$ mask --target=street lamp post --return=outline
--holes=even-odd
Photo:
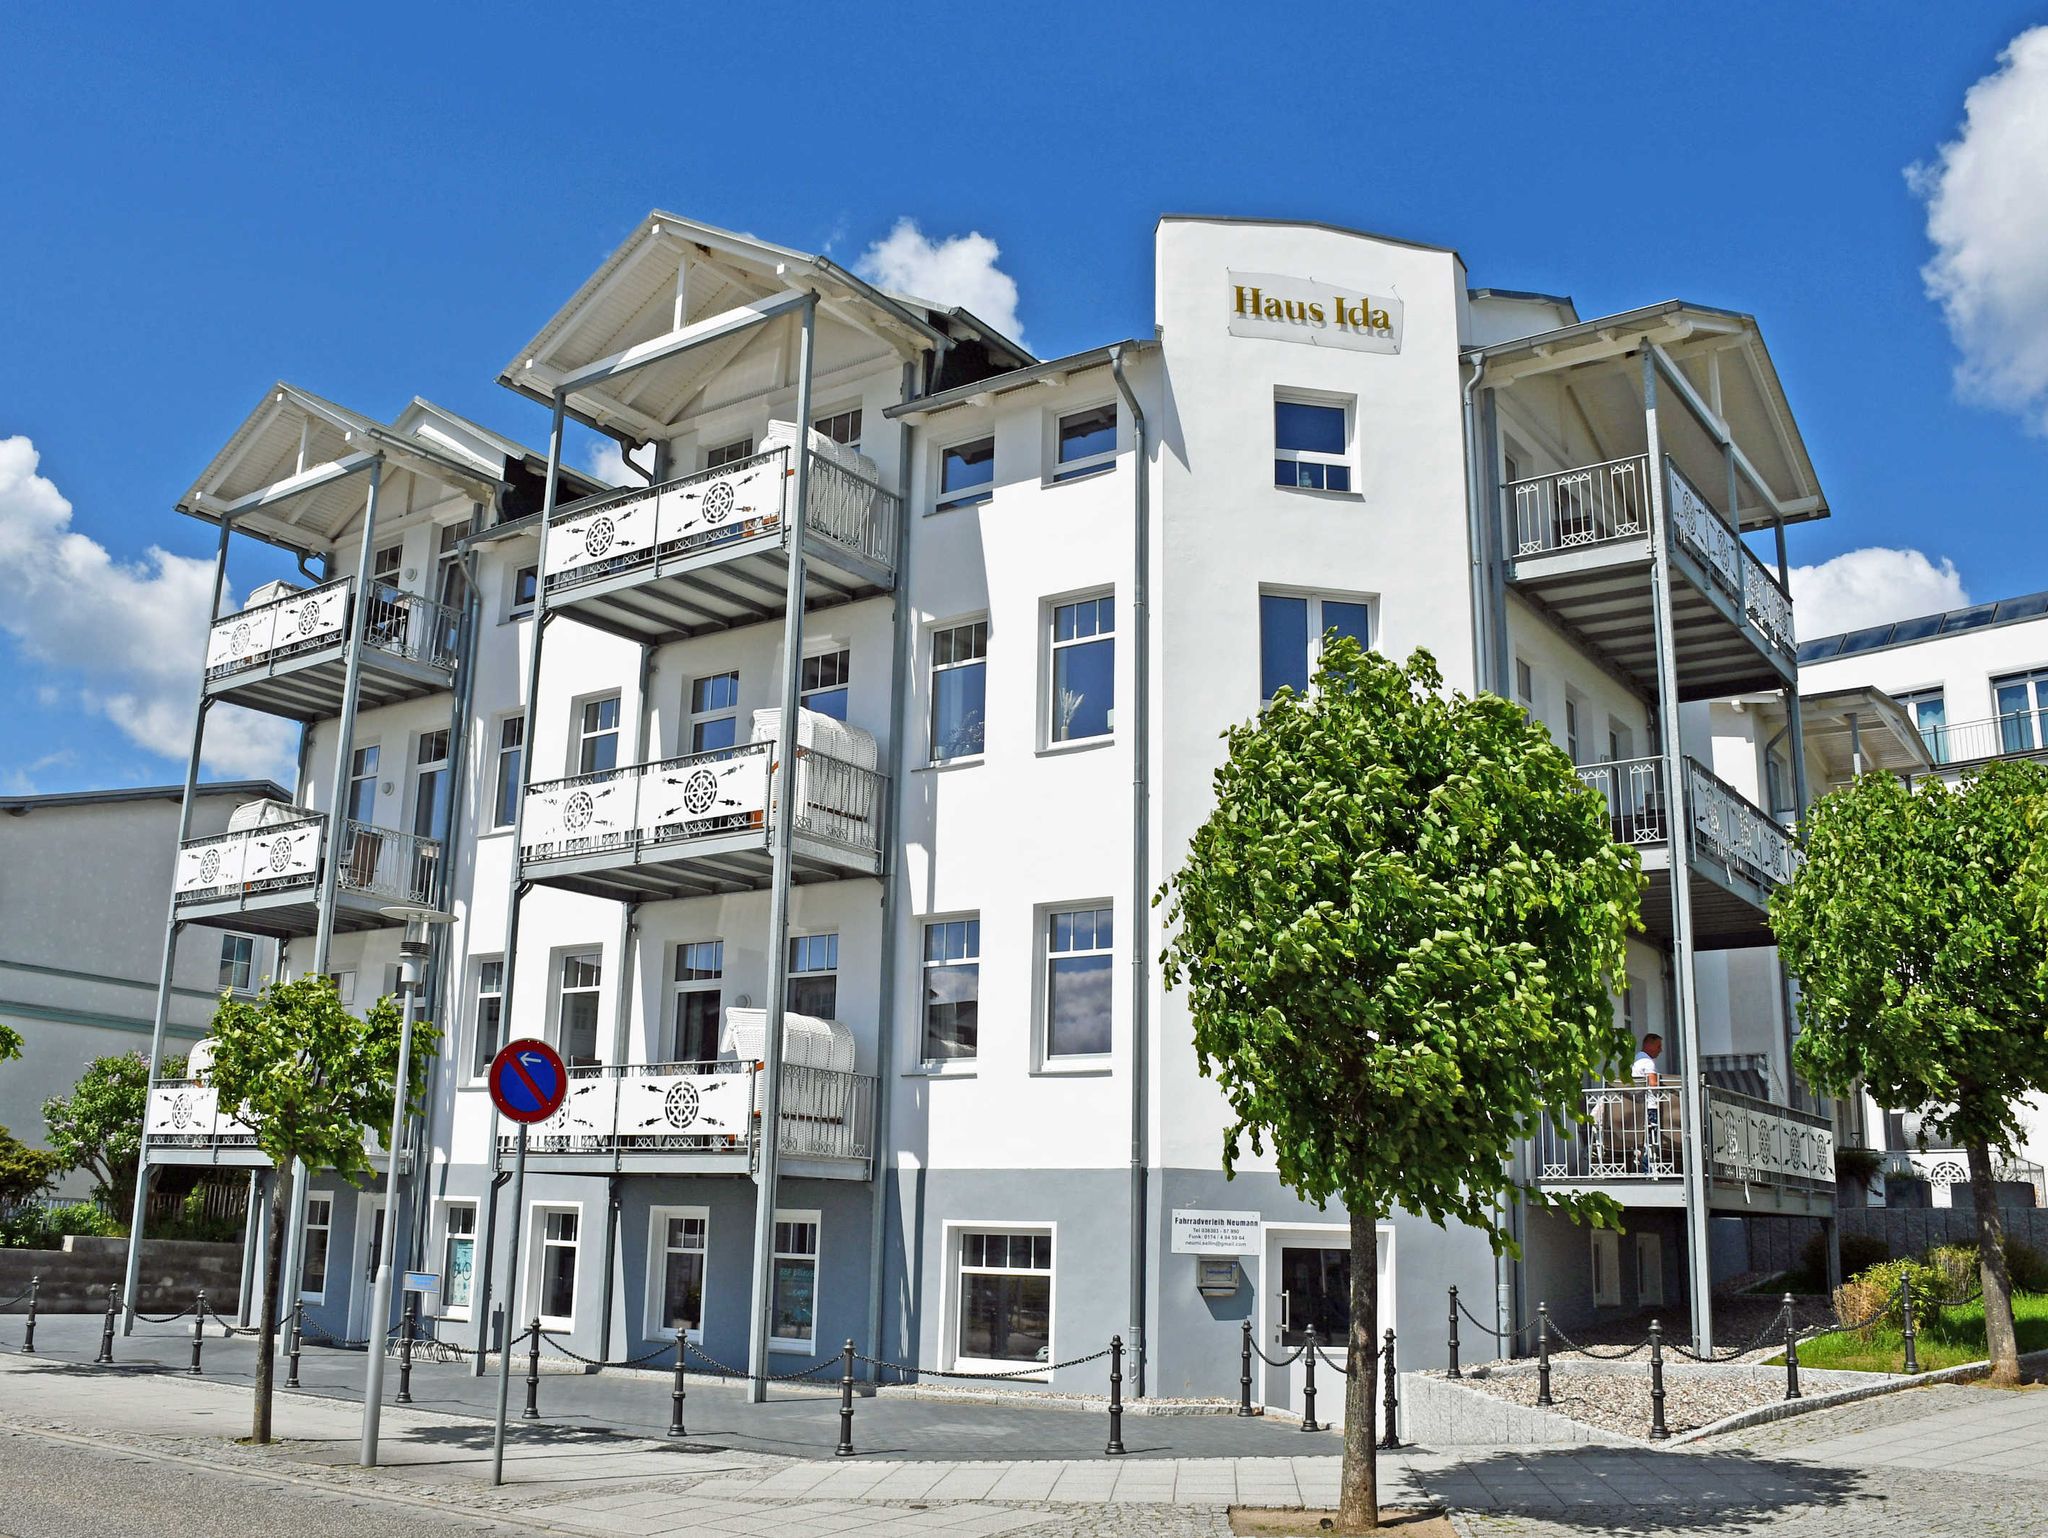
[[[389,1160],[377,1271],[373,1277],[360,1456],[360,1466],[376,1467],[385,1362],[384,1336],[392,1295],[392,1270],[400,1202],[401,1156],[409,1089],[411,1045],[418,996],[429,945],[429,926],[452,922],[452,915],[425,906],[394,906],[381,910],[384,916],[404,923],[400,954],[400,984],[403,995],[403,1020],[388,1149]]]

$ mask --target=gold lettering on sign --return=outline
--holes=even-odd
[[[1232,286],[1233,311],[1236,315],[1253,319],[1302,325],[1319,328],[1330,324],[1330,315],[1322,303],[1312,300],[1283,299],[1266,295],[1260,287],[1236,284]],[[1392,337],[1392,321],[1388,310],[1374,305],[1368,296],[1353,301],[1335,293],[1332,297],[1336,327],[1386,338]]]

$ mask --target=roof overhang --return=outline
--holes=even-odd
[[[501,372],[499,383],[547,405],[562,391],[568,413],[604,433],[635,443],[666,436],[710,378],[751,348],[776,345],[775,330],[766,323],[815,295],[820,315],[874,338],[908,360],[951,340],[917,308],[872,286],[823,256],[803,253],[657,210],[650,213]]]
[[[1159,342],[1133,339],[1120,342],[994,375],[941,393],[904,402],[886,409],[883,415],[915,422],[951,409],[987,405],[1000,396],[1031,387],[1060,385],[1073,375],[1109,365],[1117,355],[1132,356],[1158,350]]]
[[[1819,756],[1832,781],[1846,781],[1855,771],[1855,758],[1860,752],[1863,769],[1918,774],[1934,767],[1925,742],[1908,713],[1890,695],[1875,687],[1863,686],[1800,695],[1802,736],[1809,753]]]

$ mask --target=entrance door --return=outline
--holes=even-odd
[[[1266,1228],[1262,1312],[1265,1353],[1280,1358],[1301,1348],[1312,1325],[1322,1352],[1316,1371],[1318,1421],[1341,1427],[1344,1417],[1344,1362],[1350,1324],[1349,1296],[1351,1261],[1348,1227],[1324,1226],[1312,1228]],[[1299,1358],[1282,1367],[1265,1366],[1265,1404],[1301,1415],[1305,1407],[1306,1363]],[[1378,1336],[1394,1317],[1392,1289],[1393,1229],[1382,1225],[1378,1231]]]
[[[348,1321],[348,1338],[354,1340],[367,1339],[372,1332],[369,1316],[373,1280],[381,1257],[383,1200],[382,1196],[362,1195],[358,1197],[356,1249],[358,1260],[352,1277]]]

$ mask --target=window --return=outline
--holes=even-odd
[[[1607,762],[1618,763],[1633,757],[1633,734],[1629,727],[1610,715],[1607,722],[1606,740]]]
[[[503,996],[503,961],[499,957],[478,960],[473,1023],[472,1072],[477,1077],[484,1076],[502,1042]]]
[[[557,1044],[568,1066],[590,1065],[597,1061],[601,958],[598,952],[567,954],[561,959]]]
[[[301,1296],[309,1301],[320,1302],[324,1297],[332,1217],[332,1197],[325,1195],[311,1195],[307,1198],[304,1231],[303,1257],[301,1263]]]
[[[988,621],[983,619],[933,632],[931,757],[933,762],[981,754],[984,750],[986,673]]]
[[[1050,742],[1057,743],[1086,740],[1110,735],[1114,728],[1115,611],[1113,594],[1056,605],[1052,611],[1051,650]]]
[[[523,715],[513,715],[502,718],[499,723],[495,770],[494,827],[511,827],[516,818],[521,791],[524,727]]]
[[[772,1343],[808,1348],[814,1336],[819,1223],[819,1214],[779,1212],[775,1214],[771,1322]]]
[[[468,531],[465,524],[451,523],[439,527],[436,536],[435,553],[436,573],[433,595],[438,602],[452,610],[460,608],[464,597],[465,580],[458,547]],[[451,628],[455,617],[451,615],[446,618]]]
[[[975,1058],[978,1044],[979,918],[967,918],[926,923],[923,975],[924,1020],[922,1057],[928,1062]]]
[[[534,606],[538,584],[538,565],[520,566],[514,574],[510,615],[515,618],[530,612]]]
[[[1666,1301],[1664,1292],[1662,1243],[1661,1234],[1640,1232],[1635,1235],[1636,1283],[1636,1306],[1640,1308],[1664,1305]]]
[[[2048,669],[1994,680],[1993,687],[2000,728],[2000,753],[2020,753],[2048,746]]]
[[[689,752],[696,753],[719,751],[734,747],[737,741],[737,713],[739,674],[734,671],[694,679],[691,686]]]
[[[958,1257],[958,1318],[956,1355],[961,1360],[1007,1364],[1051,1362],[1052,1235],[1048,1232],[962,1232]]]
[[[418,747],[412,832],[417,836],[438,840],[446,838],[449,807],[450,773],[449,755],[450,733],[446,728],[421,734]]]
[[[250,936],[230,933],[222,936],[219,964],[219,988],[239,993],[250,992],[253,986],[253,967],[254,939]]]
[[[1260,592],[1260,685],[1262,706],[1269,704],[1283,686],[1305,695],[1330,630],[1356,639],[1363,648],[1372,645],[1370,605],[1364,599],[1305,594]]]
[[[1348,408],[1344,404],[1277,398],[1274,410],[1275,448],[1275,485],[1341,492],[1351,491],[1351,470],[1348,454]]]
[[[838,933],[791,937],[789,944],[789,974],[786,1007],[791,1011],[826,1019],[836,1019],[836,974],[838,962]]]
[[[714,1061],[718,1055],[723,965],[723,948],[721,939],[680,944],[675,952],[673,1033],[669,1061],[694,1063]]]
[[[346,806],[346,818],[368,825],[374,821],[375,800],[377,793],[380,750],[376,744],[354,749],[352,754],[349,789]]]
[[[1896,702],[1903,708],[1918,730],[1934,762],[1939,765],[1948,761],[1948,747],[1945,717],[1945,692],[1939,687],[1894,695]]]
[[[693,1338],[701,1337],[709,1212],[702,1208],[656,1208],[651,1213],[653,1232],[650,1248],[655,1268],[649,1291],[652,1304],[649,1334],[654,1337],[671,1336],[680,1329]]]
[[[1522,705],[1525,711],[1533,713],[1534,707],[1534,689],[1533,670],[1528,662],[1518,657],[1514,662],[1515,692],[1517,702]]]
[[[354,1003],[356,974],[352,968],[327,973],[328,977],[335,987],[339,1002],[345,1006],[350,1006]]]
[[[544,1322],[567,1328],[574,1320],[580,1213],[574,1209],[544,1208],[538,1210],[539,1248],[534,1311]]]
[[[753,441],[750,436],[707,449],[705,456],[705,468],[709,470],[748,459],[753,455]]]
[[[801,671],[801,706],[844,722],[847,718],[850,670],[850,649],[843,649],[804,658]]]
[[[1591,1232],[1591,1280],[1595,1306],[1618,1306],[1621,1302],[1619,1233],[1610,1229],[1596,1229]]]
[[[861,408],[856,407],[817,418],[813,424],[814,430],[831,441],[858,452],[861,448],[863,412]]]
[[[620,696],[610,695],[583,701],[579,710],[576,765],[575,773],[588,774],[612,770],[617,766],[620,710]]]
[[[940,511],[979,504],[991,500],[993,488],[993,437],[984,437],[944,449],[941,453],[938,495],[935,500],[935,509]]]
[[[374,551],[372,577],[373,583],[381,583],[396,586],[400,579],[402,567],[402,545],[393,544]]]
[[[1056,423],[1055,466],[1051,479],[1057,483],[1083,478],[1112,468],[1115,460],[1118,413],[1113,403],[1059,416]]]
[[[1052,911],[1047,917],[1046,1057],[1104,1055],[1111,1050],[1111,980],[1113,932],[1113,910],[1107,907]]]
[[[1581,710],[1578,700],[1568,693],[1565,700],[1565,744],[1569,758],[1575,766],[1587,762],[1582,754],[1582,746],[1580,728]]]
[[[451,1204],[446,1208],[441,1301],[443,1313],[466,1318],[469,1313],[473,1291],[476,1217],[474,1204]]]

